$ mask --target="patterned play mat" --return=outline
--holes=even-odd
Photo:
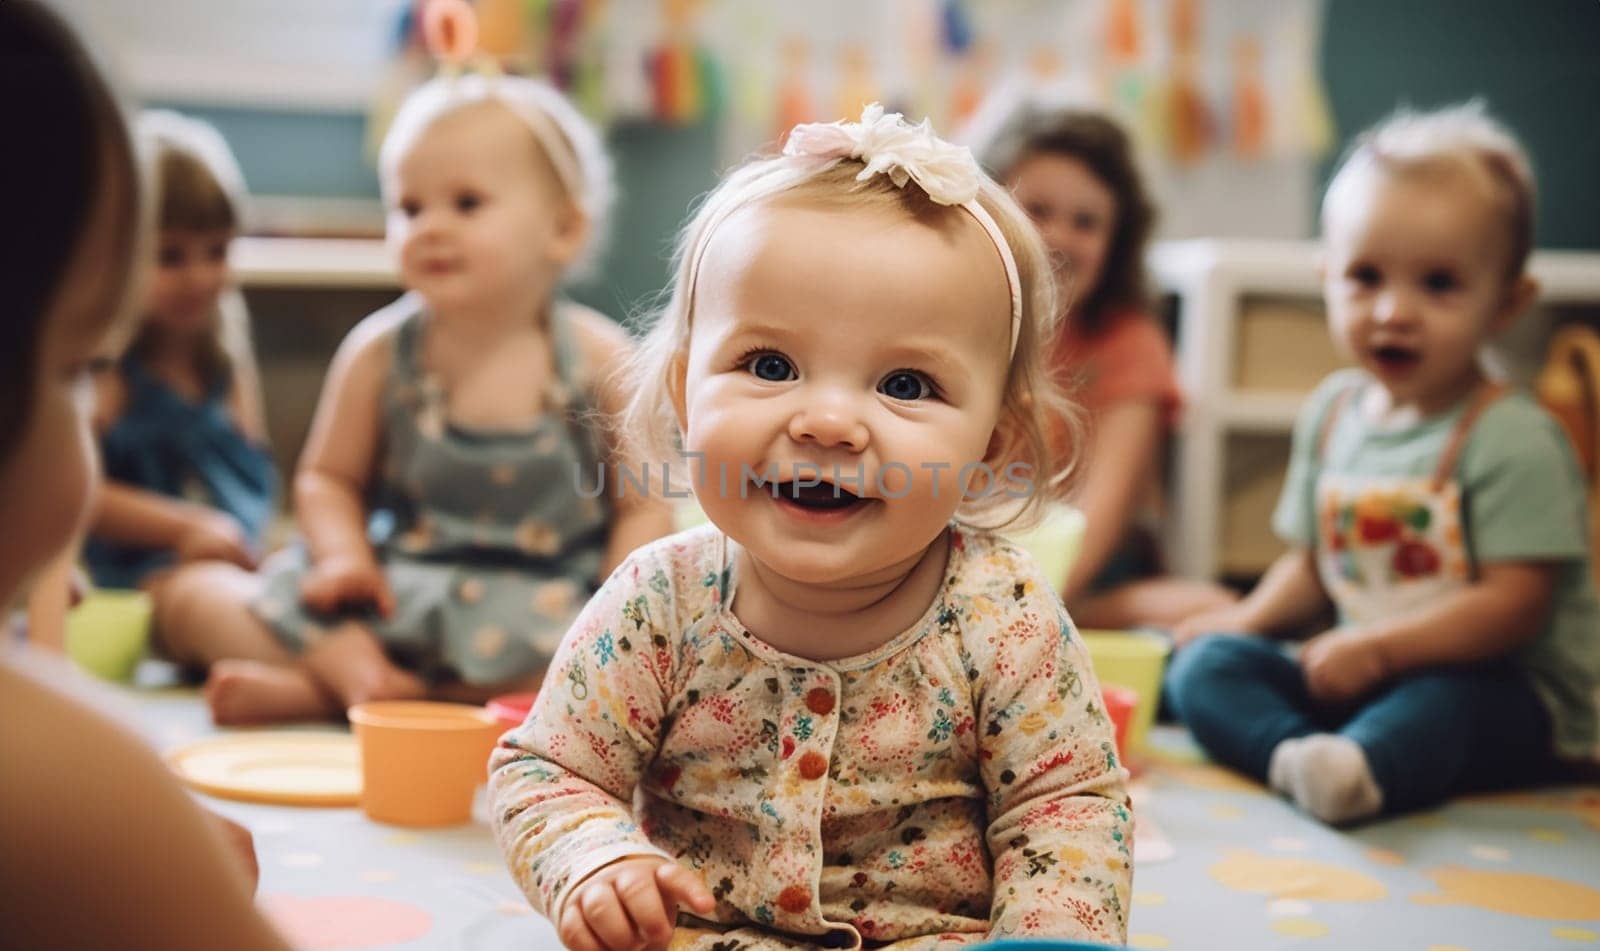
[[[1159,728],[1134,785],[1141,823],[1129,945],[1147,949],[1362,949],[1366,951],[1471,951],[1600,948],[1600,788],[1568,788],[1463,800],[1434,812],[1376,824],[1348,834],[1309,821],[1259,787],[1203,762],[1179,729]],[[373,824],[354,808],[300,808],[208,800],[208,804],[253,829],[261,865],[260,903],[299,947],[309,949],[558,949],[551,926],[531,913],[505,871],[481,815],[474,824],[442,831],[409,831]],[[159,748],[168,750],[214,734],[197,691],[149,688],[124,692],[130,714]]]

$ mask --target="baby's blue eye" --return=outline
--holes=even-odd
[[[929,382],[920,374],[909,371],[898,371],[889,375],[881,382],[878,390],[893,399],[907,401],[915,401],[932,395],[933,389]]]
[[[788,360],[780,355],[772,353],[764,353],[754,356],[746,365],[749,371],[759,379],[774,382],[788,381],[794,377],[792,366]]]

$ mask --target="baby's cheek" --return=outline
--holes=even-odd
[[[758,472],[764,463],[771,440],[763,437],[761,430],[772,428],[762,423],[758,411],[750,410],[740,411],[706,403],[691,407],[684,442],[685,451],[704,455],[707,466],[722,461],[729,468],[729,481],[737,478],[741,464],[748,465],[753,472]],[[696,457],[690,456],[686,459],[696,466],[700,464]]]
[[[35,401],[35,415],[4,471],[0,471],[0,524],[4,524],[4,536],[0,543],[0,584],[10,586],[20,575],[28,575],[75,540],[85,527],[89,511],[89,499],[98,478],[98,465],[92,436],[78,397],[59,381],[46,379]],[[11,594],[9,590],[0,590],[0,600]]]
[[[911,495],[932,499],[960,498],[964,495],[983,491],[993,480],[995,474],[984,464],[980,451],[962,452],[958,446],[938,445],[917,447],[903,446],[898,453],[886,454],[880,481],[892,492],[906,492]]]
[[[55,523],[66,526],[63,540],[74,538],[86,528],[90,512],[89,501],[99,482],[100,472],[98,452],[89,422],[93,407],[75,400],[61,436],[69,441],[68,451],[60,456],[60,485],[51,491],[56,503]]]

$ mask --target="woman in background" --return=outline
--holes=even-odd
[[[1083,480],[1072,502],[1086,515],[1084,538],[1065,578],[1053,578],[1075,622],[1086,628],[1167,627],[1193,614],[1231,604],[1236,596],[1215,584],[1162,575],[1155,538],[1140,518],[1157,492],[1164,446],[1181,404],[1170,342],[1148,309],[1144,256],[1155,216],[1126,135],[1115,122],[1097,113],[1021,108],[980,149],[982,159],[1033,220],[1053,258],[1058,289],[1066,311],[1051,351],[1051,365],[1088,414],[1091,427]]]

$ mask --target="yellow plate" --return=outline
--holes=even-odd
[[[362,785],[358,746],[354,737],[346,734],[325,734],[285,731],[224,736],[198,741],[169,753],[166,759],[181,779],[196,790],[221,798],[271,804],[305,806],[355,806],[359,801]]]

